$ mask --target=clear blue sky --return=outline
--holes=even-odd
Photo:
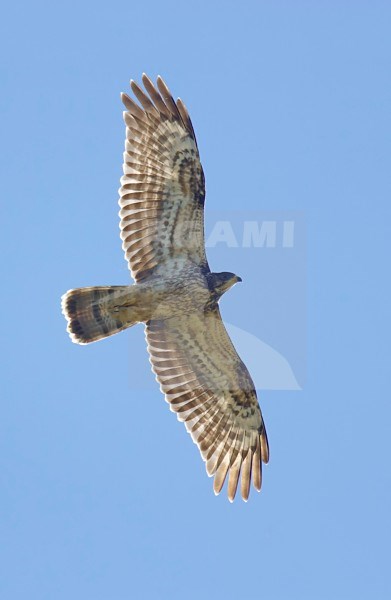
[[[298,2],[115,2],[15,3],[3,8],[1,23],[1,165],[3,289],[2,309],[0,454],[1,472],[0,595],[5,600],[249,599],[288,600],[390,599],[391,412],[390,389],[390,34],[391,4],[385,1]],[[91,347],[71,345],[60,310],[60,296],[71,286],[127,283],[128,274],[120,246],[117,207],[124,132],[119,93],[144,72],[163,75],[176,96],[183,97],[192,114],[207,180],[207,210],[301,211],[306,221],[306,377],[302,391],[264,391],[260,396],[271,445],[271,461],[265,470],[263,492],[229,505],[224,494],[216,498],[195,445],[165,403],[150,371],[141,327]],[[264,341],[269,341],[268,313],[254,297],[252,279],[263,277],[262,263],[220,251],[212,265],[215,270],[234,270],[247,277],[221,301],[224,316],[251,333],[253,320],[264,325]],[[275,305],[282,301],[276,288]]]

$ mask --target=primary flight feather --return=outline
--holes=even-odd
[[[85,344],[107,337],[140,322],[145,323],[146,340],[152,368],[171,409],[184,424],[201,451],[209,476],[214,475],[214,492],[219,494],[228,476],[227,490],[230,501],[234,499],[240,478],[241,497],[248,500],[251,480],[258,491],[262,487],[262,462],[268,463],[269,451],[266,430],[250,374],[234,348],[222,321],[218,304],[223,293],[241,279],[232,273],[211,273],[205,253],[204,230],[205,183],[195,135],[187,109],[180,99],[175,102],[164,81],[158,76],[156,87],[144,73],[142,77],[145,91],[131,80],[131,88],[139,104],[125,94],[121,94],[125,107],[126,139],[120,193],[120,226],[124,252],[135,284],[128,286],[91,287],[70,290],[62,297],[62,306],[72,341]]]

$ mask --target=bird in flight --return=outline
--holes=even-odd
[[[135,284],[126,286],[89,287],[69,290],[62,298],[62,310],[68,322],[67,328],[73,343],[86,344],[105,338],[139,323],[145,323],[146,341],[152,367],[166,400],[199,448],[209,476],[214,476],[214,493],[219,494],[228,475],[227,491],[230,502],[234,499],[240,478],[241,497],[247,502],[251,481],[259,492],[262,482],[262,462],[267,464],[269,457],[267,434],[251,376],[236,351],[223,324],[219,309],[219,300],[228,289],[241,279],[235,274],[226,272],[214,273],[210,270],[205,252],[204,229],[205,184],[195,133],[186,107],[179,98],[176,103],[162,77],[157,77],[157,87],[144,73],[142,79],[145,90],[132,80],[131,87],[138,103],[126,94],[121,94],[125,110],[126,137],[120,193],[120,226],[123,249]]]

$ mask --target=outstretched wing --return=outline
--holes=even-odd
[[[148,321],[146,329],[147,344],[153,369],[172,411],[176,412],[178,419],[185,422],[185,426],[200,450],[210,476],[214,475],[214,490],[216,494],[220,493],[228,472],[228,498],[233,501],[241,472],[241,494],[244,500],[248,500],[251,478],[255,488],[260,491],[262,479],[262,462],[268,462],[269,452],[266,431],[253,383],[247,369],[235,350],[222,321],[218,307],[208,312],[182,316],[160,321]]]
[[[203,215],[205,193],[204,178],[193,127],[186,108],[179,98],[175,103],[164,81],[158,76],[156,89],[145,73],[142,78],[147,94],[132,80],[131,87],[142,107],[124,93],[122,99],[127,110],[123,115],[127,127],[123,169],[125,175],[121,178],[120,199],[121,235],[124,250],[132,275],[139,282],[150,275],[158,265],[180,255],[209,270],[205,254]]]

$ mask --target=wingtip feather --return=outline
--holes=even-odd
[[[228,488],[227,493],[228,491],[228,498],[230,502],[233,502],[237,490],[242,461],[241,453],[239,453],[234,463],[230,468],[229,473]]]
[[[252,458],[252,468],[253,486],[257,491],[261,491],[262,483],[262,464],[260,450],[260,441],[258,441],[257,446]]]
[[[269,446],[268,439],[265,427],[264,427],[263,431],[260,437],[261,453],[262,462],[266,464],[269,462],[270,456]]]
[[[243,461],[241,471],[241,495],[243,500],[247,502],[249,497],[250,491],[251,478],[252,462],[252,453],[251,449],[249,449],[244,460]]]

